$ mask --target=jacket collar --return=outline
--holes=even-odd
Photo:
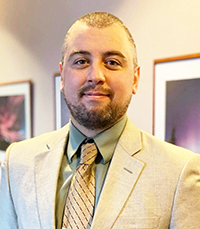
[[[137,127],[128,120],[127,124],[123,133],[119,141],[112,159],[108,173],[105,182],[94,217],[92,229],[103,228],[112,228],[113,225],[124,206],[138,179],[142,172],[145,165],[143,162],[135,158],[134,155],[140,151],[142,147],[141,138],[141,134]]]
[[[35,167],[34,171],[35,175],[36,200],[38,204],[38,215],[40,222],[42,228],[52,228],[53,224],[55,228],[55,208],[56,198],[57,182],[59,174],[61,162],[63,157],[69,129],[67,124],[66,126],[57,131],[50,134],[45,143],[43,151],[38,152],[35,158]]]
[[[100,228],[111,228],[125,204],[128,197],[132,191],[138,179],[141,174],[145,164],[134,157],[135,154],[140,152],[142,145],[141,133],[135,125],[128,119],[127,123],[118,143],[110,165],[109,169],[95,214],[92,226],[93,229]],[[41,228],[52,228],[53,224],[55,229],[55,210],[57,183],[61,164],[68,136],[69,126],[68,125],[51,134],[45,143],[43,151],[37,153],[35,160],[35,178],[36,196],[38,204],[38,216],[41,224]]]

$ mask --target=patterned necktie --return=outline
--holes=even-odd
[[[93,167],[94,161],[97,155],[97,149],[92,139],[87,141],[87,143],[81,146],[81,160],[79,165],[75,172],[71,182],[71,184],[65,206],[65,209],[63,221],[63,228],[72,229],[78,228],[79,229],[90,229],[92,221],[94,212],[95,196],[95,178],[94,171]],[[92,140],[92,144],[91,141]]]

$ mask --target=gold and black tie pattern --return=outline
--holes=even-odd
[[[64,214],[63,221],[63,228],[72,229],[78,228],[79,229],[90,229],[92,221],[94,212],[95,196],[95,176],[93,167],[94,161],[97,155],[97,149],[93,141],[94,140],[90,140],[86,144],[81,145],[81,159],[80,163],[73,176],[68,196],[66,201]]]

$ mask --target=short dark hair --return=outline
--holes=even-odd
[[[126,33],[128,37],[128,39],[133,48],[134,56],[134,64],[137,65],[137,59],[136,46],[133,38],[129,30],[126,26],[119,18],[112,14],[105,12],[91,12],[81,17],[71,26],[66,35],[64,41],[62,49],[62,62],[64,61],[64,57],[67,49],[67,42],[71,29],[75,26],[77,22],[80,22],[85,24],[89,27],[93,27],[102,28],[110,26],[114,24],[116,24],[122,27]]]

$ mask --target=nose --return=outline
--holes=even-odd
[[[105,80],[105,75],[103,69],[103,65],[101,63],[95,62],[90,66],[90,68],[88,70],[87,79],[88,83],[93,84],[100,84],[100,85],[104,84]]]

